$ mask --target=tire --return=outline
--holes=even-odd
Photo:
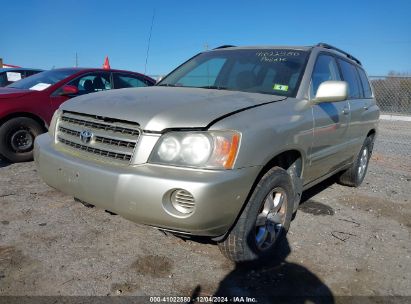
[[[21,162],[33,160],[33,146],[35,137],[44,132],[43,127],[33,119],[25,117],[16,117],[18,118],[13,118],[7,121],[0,126],[0,154],[10,162]]]
[[[279,242],[286,234],[289,228],[293,211],[294,194],[292,182],[290,176],[284,169],[278,167],[274,167],[261,178],[236,223],[224,241],[219,243],[219,247],[224,256],[234,262],[249,262],[261,260],[273,254],[276,246]]]
[[[368,167],[370,156],[371,158],[374,142],[374,134],[366,138],[360,151],[350,168],[343,172],[339,177],[339,183],[346,186],[355,187],[359,187],[363,181],[365,177]]]

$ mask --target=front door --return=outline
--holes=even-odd
[[[341,101],[337,102],[326,102],[317,104],[313,102],[312,109],[314,124],[314,133],[312,145],[310,151],[310,172],[307,180],[314,180],[335,170],[348,162],[349,154],[347,148],[347,135],[350,118],[350,110],[348,101]],[[320,54],[315,64],[311,80],[311,90],[310,94],[313,99],[321,83],[330,80],[341,80],[341,78],[335,58],[332,56]]]
[[[61,95],[62,87],[56,90],[50,97],[53,108],[57,109],[61,104],[69,99],[77,96],[110,89],[112,88],[110,77],[110,72],[94,72],[90,73],[84,74],[74,79],[65,85],[69,85],[76,86],[78,90],[78,94],[74,95]]]

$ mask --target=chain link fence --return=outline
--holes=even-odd
[[[369,76],[373,88],[376,101],[381,111],[379,127],[379,135],[376,142],[374,158],[381,164],[398,164],[397,169],[401,169],[407,172],[411,173],[411,76]]]
[[[411,77],[401,76],[369,76],[373,87],[376,100],[378,105],[380,109],[383,114],[400,115],[411,115]]]

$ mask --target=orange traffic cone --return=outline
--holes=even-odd
[[[103,69],[110,69],[109,59],[107,55],[106,57],[103,65]]]

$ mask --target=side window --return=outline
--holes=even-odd
[[[122,88],[143,87],[147,86],[147,83],[142,79],[134,75],[126,74],[115,73],[113,74],[114,88],[117,89]]]
[[[11,72],[6,71],[6,85],[8,85],[16,81],[20,80],[24,78],[24,75],[22,71],[9,71]]]
[[[38,71],[25,71],[25,77],[28,77],[38,73]]]
[[[209,60],[208,60],[201,64],[196,67],[179,80],[185,86],[195,87],[198,86],[202,86],[206,83],[211,86],[215,85],[216,80],[226,60],[225,58],[214,58]]]
[[[6,86],[7,84],[7,79],[5,71],[4,73],[0,73],[0,87]]]
[[[111,89],[110,73],[106,72],[100,72],[96,73],[92,73],[81,76],[71,81],[68,85],[76,86],[79,91],[79,95],[91,93]]]
[[[357,67],[358,74],[359,74],[363,89],[364,94],[364,98],[372,98],[372,92],[371,87],[369,83],[368,79],[363,69]]]
[[[334,58],[334,57],[327,55],[319,55],[315,64],[312,75],[311,79],[310,94],[310,98],[314,98],[321,83],[330,80],[341,80],[339,72],[338,67]]]
[[[355,66],[342,59],[338,59],[341,68],[343,79],[348,83],[349,89],[348,95],[349,99],[354,99],[359,98],[362,96],[361,87],[359,81],[357,72]]]

